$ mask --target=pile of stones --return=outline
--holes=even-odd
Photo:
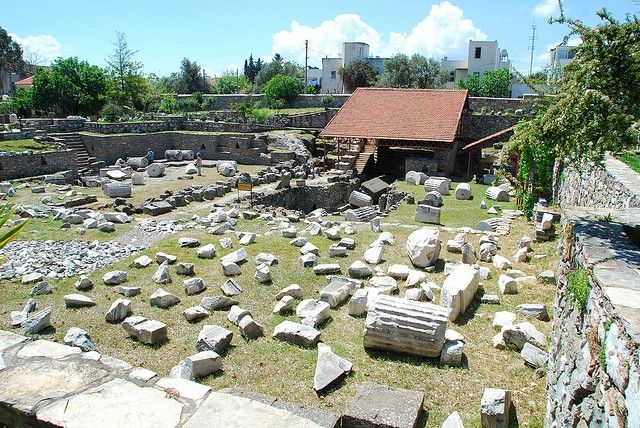
[[[0,279],[9,279],[21,277],[24,284],[36,283],[46,278],[63,278],[87,273],[116,262],[137,252],[141,248],[110,241],[105,242],[95,241],[13,241],[2,250],[1,254],[7,256],[7,260],[0,265]]]

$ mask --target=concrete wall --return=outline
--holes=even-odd
[[[239,134],[235,135],[231,134],[210,135],[202,134],[192,134],[175,132],[102,136],[94,135],[83,135],[82,138],[85,146],[90,155],[111,164],[121,158],[145,156],[148,147],[154,152],[157,159],[163,158],[166,150],[177,149],[199,151],[204,159],[211,160],[234,160],[244,164],[270,164],[269,158],[260,155],[266,153],[266,143],[260,140],[250,139],[247,135]]]
[[[57,173],[57,172],[71,170],[75,176],[77,169],[75,150],[65,150],[63,151],[46,152],[30,154],[15,154],[0,157],[0,180],[7,180],[27,177],[31,177]]]

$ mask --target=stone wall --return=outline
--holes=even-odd
[[[291,179],[294,186],[289,189],[263,195],[259,195],[255,200],[257,204],[269,206],[280,206],[287,209],[298,210],[307,213],[319,208],[326,208],[329,212],[349,202],[349,197],[352,191],[357,189],[358,185],[354,182],[345,182],[333,183],[326,186],[313,186],[295,187],[295,180]]]
[[[569,206],[573,205],[603,208],[610,208],[625,209],[631,207],[640,207],[640,176],[625,164],[611,156],[606,156],[603,166],[592,163],[586,163],[578,167],[566,166],[562,174],[563,179],[559,188],[559,201],[561,205]]]
[[[563,209],[564,238],[559,245],[558,283],[555,301],[553,331],[551,337],[547,385],[547,427],[640,427],[640,361],[638,353],[640,340],[640,248],[627,237],[623,224],[640,225],[640,208],[621,211],[606,210],[599,214],[589,207]],[[587,270],[591,289],[583,309],[568,287],[567,273],[579,267]],[[611,213],[612,221],[597,220],[605,212]]]
[[[84,129],[86,121],[85,119],[66,119],[68,118],[60,119],[38,118],[31,119],[20,119],[21,128],[31,128],[40,130],[44,130],[50,133],[65,132],[74,132]]]
[[[247,97],[251,97],[257,104],[263,100],[263,94],[205,94],[204,99],[213,99],[213,108],[216,110],[225,110],[230,109],[233,104],[242,103]],[[304,94],[298,96],[291,107],[294,108],[319,108],[324,107],[322,100],[323,94],[313,95],[315,94]],[[332,107],[341,107],[350,95],[348,94],[334,94],[333,97],[334,102]],[[190,95],[178,95],[178,98],[186,97],[190,97]]]
[[[82,138],[89,155],[110,164],[114,163],[119,158],[145,156],[148,147],[154,152],[157,159],[164,158],[165,151],[172,149],[191,150],[201,153],[203,159],[214,160],[233,160],[245,164],[269,164],[269,158],[260,155],[266,154],[266,143],[243,134],[221,134],[215,135],[175,132],[163,132],[159,133],[111,135],[107,136],[83,134]]]
[[[530,111],[533,107],[535,98],[500,98],[478,97],[469,97],[469,109],[472,111],[477,112],[485,108],[486,110],[498,112],[499,111],[503,112],[507,110],[514,111],[518,109],[522,109],[526,112]]]
[[[475,141],[515,125],[524,117],[520,116],[506,116],[490,115],[466,114],[462,116],[461,131],[461,139],[466,142],[470,142]]]
[[[64,150],[60,151],[45,152],[28,154],[23,153],[11,154],[0,157],[0,180],[7,180],[28,177],[32,177],[56,173],[62,171],[72,171],[74,176],[77,170],[76,155],[75,150]]]

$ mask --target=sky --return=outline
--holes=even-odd
[[[117,31],[125,33],[130,47],[137,51],[136,59],[144,64],[144,72],[166,75],[179,70],[180,61],[186,57],[204,67],[209,75],[215,76],[229,70],[241,70],[248,55],[268,61],[277,52],[285,59],[304,63],[304,41],[309,39],[309,65],[321,67],[321,57],[339,57],[343,41],[368,42],[371,56],[389,57],[399,52],[409,54],[417,53],[434,58],[465,59],[469,40],[497,40],[501,49],[506,49],[514,67],[523,74],[529,71],[532,25],[537,25],[533,64],[534,72],[547,65],[549,49],[562,41],[569,31],[565,25],[548,23],[549,17],[558,16],[557,0],[384,0],[327,0],[320,2],[297,0],[245,0],[241,1],[169,0],[30,0],[28,9],[20,7],[20,12],[0,15],[0,25],[32,55],[36,55],[44,65],[58,57],[74,56],[100,66],[106,66],[106,58],[112,50]],[[604,6],[620,20],[628,13],[640,14],[640,4],[631,0],[564,0],[565,15],[591,25],[601,22],[594,13]]]

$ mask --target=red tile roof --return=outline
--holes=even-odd
[[[19,86],[31,86],[33,83],[33,76],[30,76],[26,78],[15,82],[14,81],[14,85]]]
[[[431,90],[380,88],[358,88],[350,97],[321,133],[320,137],[357,137],[362,138],[449,142],[456,140],[463,110],[467,105],[467,90]]]

